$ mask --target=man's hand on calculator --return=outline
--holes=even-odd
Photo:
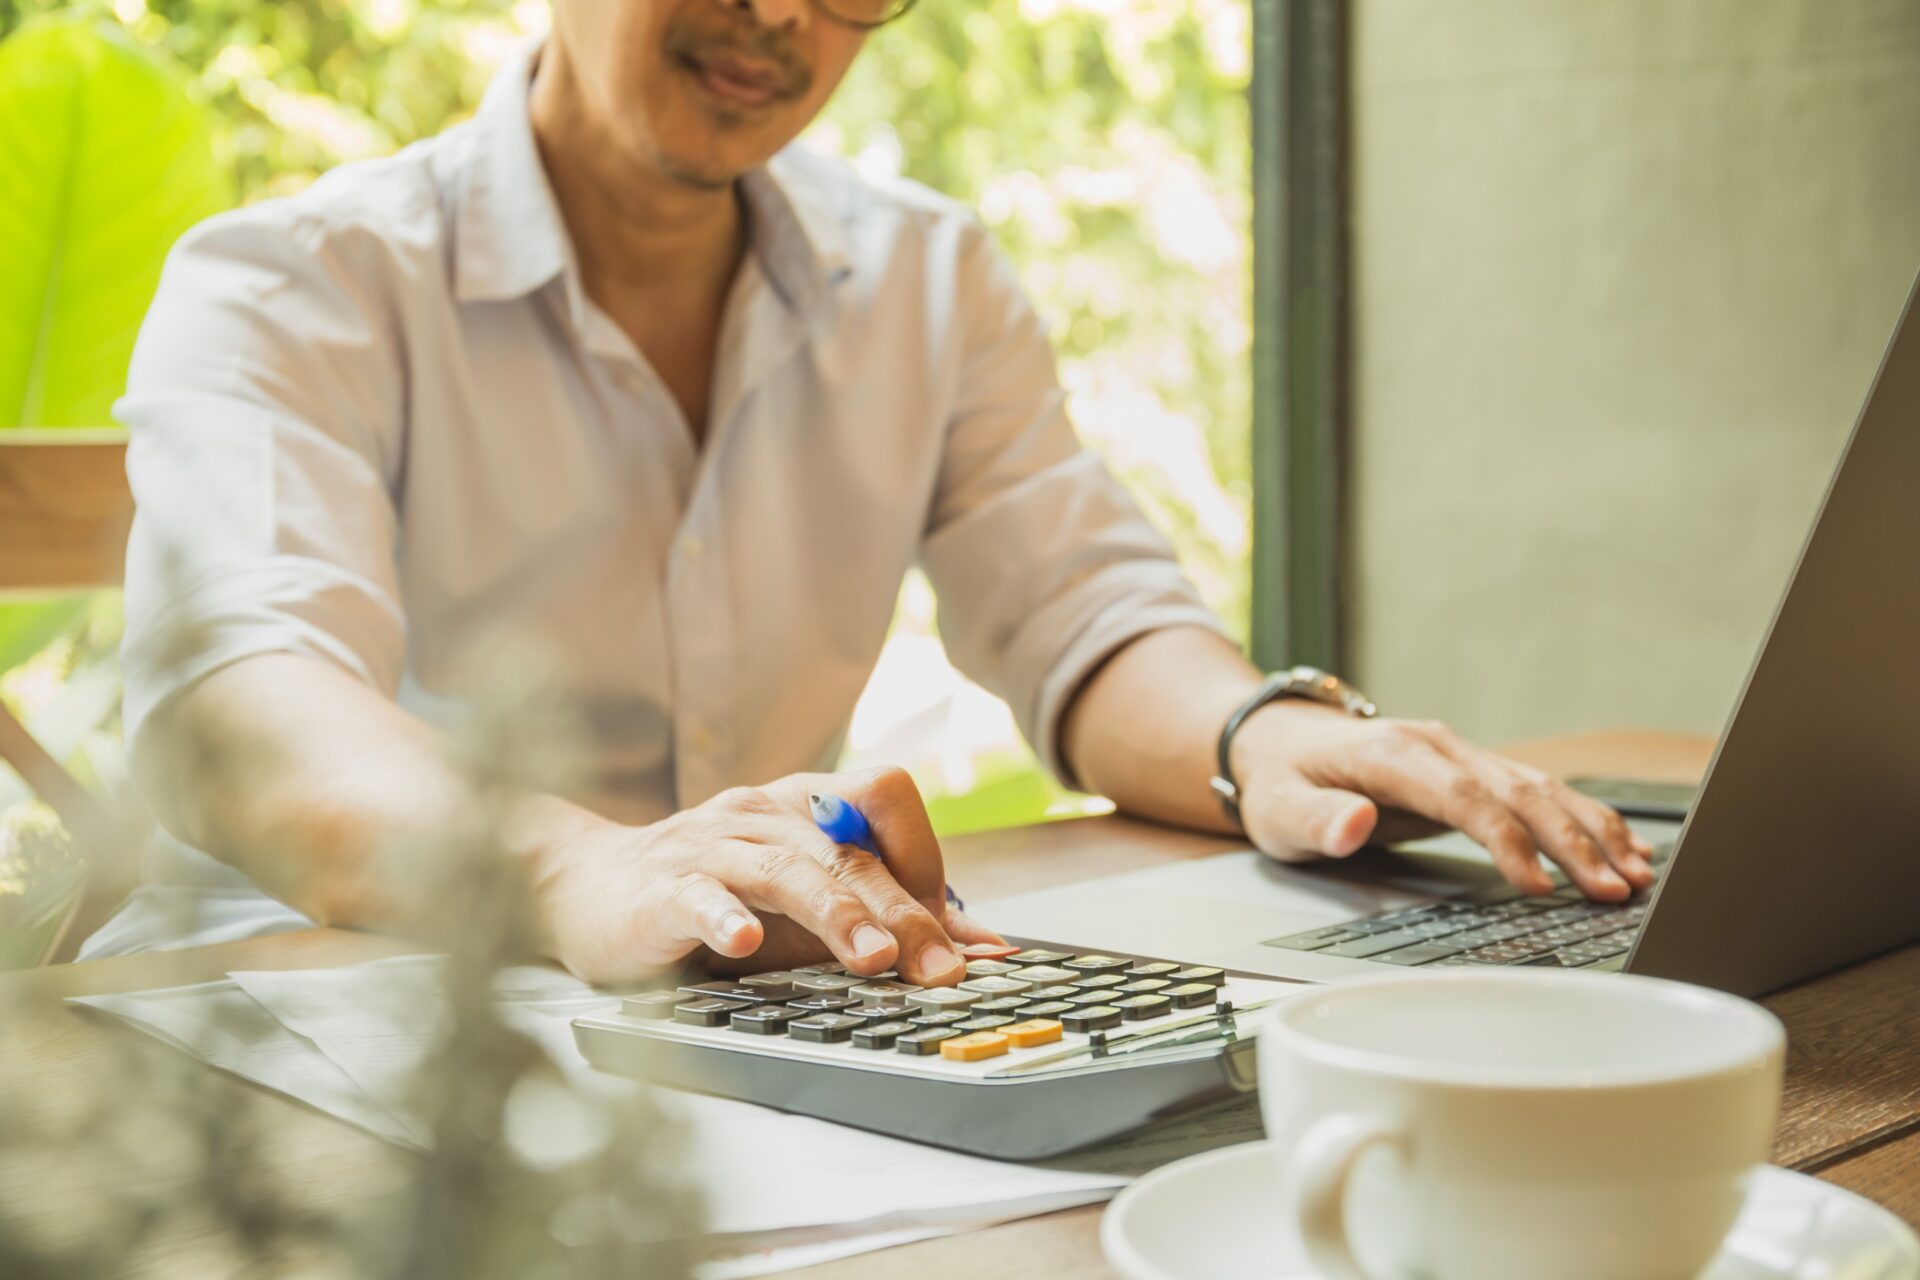
[[[1612,902],[1652,885],[1651,849],[1614,810],[1538,770],[1478,748],[1437,722],[1355,718],[1336,709],[1298,699],[1272,703],[1251,716],[1233,743],[1235,775],[1242,779],[1241,812],[1249,838],[1266,853],[1285,861],[1347,856],[1369,843],[1390,843],[1455,827],[1486,847],[1507,879],[1525,892],[1546,893],[1554,887],[1538,863],[1536,850],[1550,858],[1591,898]]]
[[[647,827],[594,824],[545,853],[539,868],[544,928],[560,960],[579,977],[602,983],[627,982],[698,951],[715,972],[771,970],[833,959],[857,975],[896,970],[905,981],[924,986],[953,984],[965,976],[959,945],[1001,940],[945,900],[945,874],[939,847],[917,788],[905,771],[893,768],[854,773],[792,775],[762,787],[736,788]],[[811,791],[845,798],[866,816],[885,861],[827,838],[814,823],[807,802]]]

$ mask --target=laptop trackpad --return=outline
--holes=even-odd
[[[973,913],[990,927],[1010,935],[1065,944],[1197,960],[1273,938],[1426,901],[1499,881],[1483,850],[1460,836],[1441,838],[1394,852],[1368,850],[1349,859],[1288,866],[1251,850],[1174,863],[981,903]]]

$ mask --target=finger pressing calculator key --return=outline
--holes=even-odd
[[[1006,944],[973,943],[964,945],[960,948],[961,954],[970,959],[1000,960],[1016,954],[1020,948]]]
[[[968,1034],[958,1035],[943,1041],[939,1046],[942,1057],[956,1061],[974,1061],[1005,1054],[1011,1046],[1011,1042],[1007,1036],[984,1030]]]

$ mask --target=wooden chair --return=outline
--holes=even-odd
[[[133,507],[125,470],[126,435],[121,430],[0,430],[0,594],[21,595],[118,587],[123,579],[126,540]],[[0,704],[0,756],[60,818],[90,862],[86,885],[55,929],[41,961],[67,958],[133,883],[137,849],[124,814],[77,780]]]

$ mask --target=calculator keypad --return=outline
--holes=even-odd
[[[829,1047],[861,1054],[894,1053],[937,1060],[942,1064],[981,1062],[1061,1043],[1063,1036],[1151,1032],[1157,1018],[1201,1015],[1224,999],[1225,971],[1215,967],[1097,953],[1073,954],[1040,949],[989,948],[987,953],[968,953],[967,973],[957,986],[926,988],[899,980],[896,973],[858,976],[835,964],[821,964],[624,996],[622,1013],[642,1022],[704,1028],[744,1046],[750,1039]]]

